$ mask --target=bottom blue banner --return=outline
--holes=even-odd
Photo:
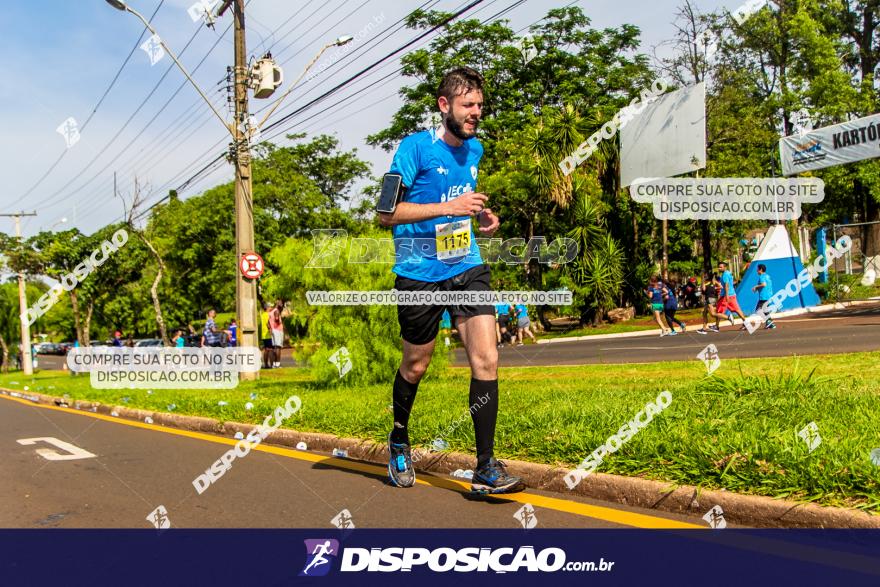
[[[51,530],[0,530],[0,585],[209,585],[378,584],[404,573],[406,578],[418,577],[419,585],[446,584],[458,578],[496,580],[505,584],[555,584],[626,585],[646,581],[659,585],[810,585],[837,586],[880,585],[880,530],[689,530],[683,531],[619,530],[409,530],[324,530],[75,530],[55,529]]]

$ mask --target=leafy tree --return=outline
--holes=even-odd
[[[264,284],[270,298],[279,298],[291,301],[291,319],[295,328],[305,327],[307,332],[297,359],[309,362],[318,383],[322,385],[355,385],[392,382],[402,357],[396,305],[369,305],[331,306],[309,305],[306,294],[310,291],[392,290],[395,276],[391,271],[394,253],[387,231],[372,231],[364,234],[363,238],[383,239],[383,247],[372,255],[341,254],[337,262],[327,263],[328,267],[307,267],[316,250],[324,250],[314,241],[292,237],[270,253],[270,261],[279,268]],[[350,355],[351,371],[341,378],[337,369],[329,358],[344,346]],[[442,371],[448,363],[445,346],[437,344],[428,376]],[[341,239],[334,239],[329,246],[335,246]],[[372,262],[351,262],[368,259]]]

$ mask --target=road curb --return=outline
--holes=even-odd
[[[880,516],[860,511],[729,492],[722,490],[704,490],[697,487],[632,477],[595,473],[583,479],[571,492],[583,497],[676,514],[701,516],[717,505],[723,509],[725,520],[733,525],[772,528],[880,528]],[[50,405],[58,405],[142,422],[149,416],[155,424],[174,428],[225,435],[248,434],[256,425],[233,422],[224,422],[211,418],[167,413],[102,404],[98,402],[71,400],[39,393],[0,388],[1,394]],[[349,458],[384,465],[388,462],[387,446],[383,443],[353,438],[342,438],[329,434],[277,429],[263,441],[293,448],[300,442],[306,442],[309,451],[332,453],[334,449],[347,451]],[[505,463],[512,474],[522,477],[529,488],[559,493],[564,497],[568,490],[563,478],[571,470],[548,465],[505,459]],[[413,450],[414,465],[418,471],[449,474],[458,469],[471,469],[475,464],[474,457],[463,453],[447,452],[433,452],[417,448]]]

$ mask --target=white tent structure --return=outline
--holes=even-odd
[[[751,290],[758,282],[757,268],[759,264],[764,264],[771,279],[774,293],[782,290],[791,279],[797,280],[797,276],[804,268],[799,255],[784,225],[776,225],[770,227],[736,289],[738,302],[745,315],[753,314],[759,295]],[[799,292],[798,296],[788,296],[783,300],[780,310],[787,310],[819,306],[820,300],[811,282]]]

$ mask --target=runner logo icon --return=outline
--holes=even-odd
[[[339,550],[339,542],[334,539],[306,539],[304,541],[307,555],[306,564],[299,576],[324,576],[328,574],[331,568],[333,560],[338,556]]]

